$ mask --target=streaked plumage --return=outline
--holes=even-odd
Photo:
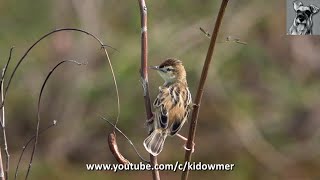
[[[181,61],[176,59],[166,59],[161,65],[153,67],[153,69],[156,69],[160,75],[165,81],[163,85],[159,87],[159,93],[153,104],[155,110],[153,120],[150,125],[150,129],[149,136],[145,139],[143,144],[148,152],[155,156],[159,154],[162,151],[165,140],[168,135],[173,136],[177,134],[187,119],[192,105],[192,101],[191,94],[188,88],[186,77],[186,73]]]

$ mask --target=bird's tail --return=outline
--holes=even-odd
[[[145,148],[148,152],[154,156],[156,156],[162,151],[165,140],[168,134],[159,129],[155,129],[144,141],[143,144]]]

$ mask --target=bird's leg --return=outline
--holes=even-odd
[[[190,149],[186,147],[186,144],[184,145],[184,149],[188,151],[191,151],[193,153],[194,152],[194,148],[195,144],[196,143],[192,142],[193,144],[192,143],[192,148]],[[186,142],[184,143],[187,143],[188,139],[185,137],[177,133],[176,135],[184,141]]]

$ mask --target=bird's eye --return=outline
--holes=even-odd
[[[173,71],[173,68],[169,68],[169,67],[165,70],[169,71]]]

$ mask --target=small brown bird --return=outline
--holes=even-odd
[[[157,71],[164,80],[166,82],[161,86],[159,88],[159,93],[153,104],[155,110],[153,118],[147,122],[149,126],[149,136],[145,139],[143,143],[146,150],[154,156],[156,156],[162,151],[165,140],[168,135],[172,136],[177,135],[185,140],[187,139],[182,136],[177,134],[186,121],[193,104],[190,91],[189,91],[187,82],[186,77],[186,72],[184,67],[181,61],[173,58],[169,58],[162,63],[158,66],[150,67]]]

